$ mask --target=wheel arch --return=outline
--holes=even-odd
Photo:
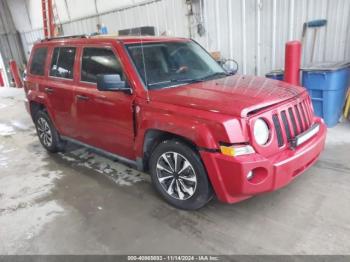
[[[52,123],[58,132],[60,131],[57,126],[56,123],[55,119],[52,114],[51,114],[49,109],[47,105],[43,102],[38,101],[34,100],[31,100],[29,103],[30,114],[32,118],[33,121],[35,121],[35,117],[38,111],[44,111],[49,117]]]
[[[195,143],[195,142],[183,136],[173,133],[166,131],[155,129],[150,129],[145,132],[144,139],[144,141],[142,150],[143,156],[143,167],[144,171],[148,171],[149,169],[149,159],[152,153],[157,146],[164,141],[169,140],[177,140],[185,144],[195,151],[198,152],[198,147]]]
[[[36,101],[30,101],[30,113],[33,120],[34,120],[36,113],[41,110],[46,111],[46,106],[42,103],[40,103]]]

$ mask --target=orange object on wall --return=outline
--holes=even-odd
[[[23,84],[20,77],[16,61],[12,60],[9,61],[11,62],[9,62],[11,74],[16,86],[16,87],[21,88],[23,87]]]
[[[42,6],[43,22],[43,26],[44,34],[45,38],[48,38],[49,37],[48,20],[47,15],[46,0],[42,0]]]
[[[43,27],[45,39],[46,38],[54,37],[56,35],[55,28],[56,30],[55,20],[54,22],[53,4],[52,0],[42,0],[42,7],[43,23]]]
[[[299,41],[291,41],[286,43],[285,54],[285,70],[284,81],[295,85],[300,85],[300,74],[301,52],[301,42]]]

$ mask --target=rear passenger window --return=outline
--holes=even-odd
[[[36,48],[34,51],[30,69],[30,73],[34,75],[38,75],[43,76],[45,72],[45,62],[47,54],[47,49],[46,47],[42,47],[40,48]]]
[[[58,47],[54,49],[50,70],[50,76],[58,77],[63,78],[69,79],[73,79],[73,72],[74,62],[75,58],[76,48],[70,47]]]
[[[123,80],[124,79],[121,65],[119,61],[116,57],[112,50],[103,48],[84,48],[82,58],[81,81],[96,83],[98,74],[119,74]]]

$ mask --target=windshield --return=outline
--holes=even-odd
[[[163,42],[139,44],[130,44],[126,46],[129,53],[139,73],[148,89],[156,89],[175,86],[199,81],[203,81],[215,78],[226,76],[227,74],[219,64],[201,47],[197,44],[191,41],[187,42]]]

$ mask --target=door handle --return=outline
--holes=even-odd
[[[85,101],[89,100],[89,97],[82,95],[76,95],[76,97],[78,100],[82,100]]]
[[[51,88],[47,88],[49,87],[45,88],[45,92],[49,94],[53,93],[53,89]]]

